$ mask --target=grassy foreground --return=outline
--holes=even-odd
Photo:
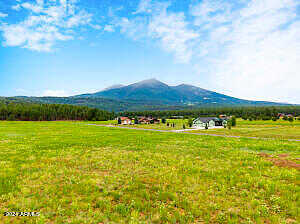
[[[0,122],[0,211],[36,211],[42,214],[38,217],[0,217],[0,223],[295,223],[299,222],[299,191],[299,170],[288,166],[289,162],[295,164],[299,163],[300,151],[300,143],[280,140],[231,139],[227,138],[170,133],[161,133],[137,130],[131,130],[93,126],[88,126],[82,122]],[[275,161],[286,161],[283,165]]]

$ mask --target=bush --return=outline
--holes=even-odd
[[[193,123],[193,119],[191,117],[188,121],[188,126],[191,127],[192,127]]]
[[[15,121],[16,119],[17,118],[13,115],[15,114],[10,114],[7,120],[10,121]]]
[[[230,131],[232,127],[232,120],[230,120],[232,119],[228,120],[227,125],[227,127]]]
[[[162,118],[162,123],[165,124],[166,122],[166,118]]]
[[[183,125],[183,129],[186,129],[186,127],[184,123]]]
[[[294,120],[294,117],[290,117],[292,116],[288,117],[288,121],[291,122],[295,121]]]
[[[247,115],[242,115],[242,119],[245,120],[249,119],[248,118]]]
[[[135,117],[134,120],[134,124],[139,124],[139,121],[137,117]]]
[[[236,117],[234,116],[232,116],[231,121],[232,127],[235,127],[236,125]]]

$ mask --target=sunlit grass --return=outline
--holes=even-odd
[[[277,140],[229,139],[215,137],[121,129],[96,126],[88,126],[86,122],[0,122],[0,156],[1,160],[0,185],[0,211],[36,211],[41,213],[41,217],[1,217],[0,223],[202,223],[299,223],[299,171],[293,168],[286,168],[274,166],[271,161],[259,156],[258,153],[265,152],[275,156],[283,153],[288,154],[287,160],[299,161],[300,143]]]

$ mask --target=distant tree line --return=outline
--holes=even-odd
[[[274,106],[270,107],[228,107],[220,108],[222,107],[216,108],[203,108],[188,110],[183,110],[161,111],[147,111],[125,112],[121,112],[120,116],[136,117],[137,116],[150,116],[154,117],[163,118],[182,117],[187,119],[192,118],[204,116],[218,116],[222,114],[234,116],[245,119],[252,120],[265,120],[278,119],[278,113],[290,114],[295,117],[300,116],[300,106]]]
[[[115,117],[114,113],[109,112],[98,109],[82,106],[78,106],[59,104],[40,104],[22,103],[0,102],[0,120],[23,121],[44,121],[67,120],[80,120],[101,121],[113,119]]]

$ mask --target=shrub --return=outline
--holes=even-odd
[[[191,117],[188,121],[188,126],[191,127],[192,127],[193,123],[193,119]]]
[[[137,124],[139,124],[139,121],[137,117],[134,118],[134,123]]]
[[[227,124],[227,128],[230,130],[232,126],[232,120],[230,120],[232,119],[228,120]]]
[[[232,127],[235,127],[236,125],[236,117],[234,116],[232,116],[231,121]]]

